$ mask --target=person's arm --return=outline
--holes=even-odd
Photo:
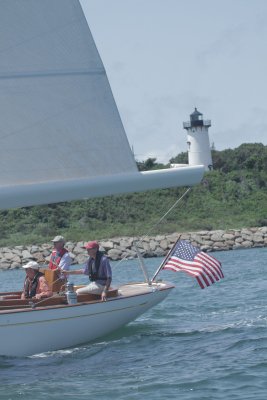
[[[59,263],[58,268],[60,271],[69,270],[70,266],[72,262],[72,260],[69,254],[70,253],[65,253],[62,257]]]
[[[66,278],[69,276],[67,275],[76,275],[83,274],[88,275],[88,268],[87,263],[85,264],[83,269],[75,270],[61,270],[61,274]]]
[[[61,271],[65,276],[69,275],[73,275],[84,274],[84,269],[81,269],[77,270],[63,270]]]
[[[110,264],[108,259],[107,257],[103,265],[107,279],[103,290],[101,296],[102,301],[106,301],[107,297],[107,293],[109,288],[111,284],[112,278],[112,272]]]
[[[108,278],[106,282],[105,286],[102,292],[101,297],[102,301],[106,301],[107,297],[107,293],[111,283],[111,278]]]
[[[53,293],[50,288],[46,280],[42,275],[39,279],[39,280],[35,297],[36,299],[40,299],[50,297],[54,294]]]
[[[83,267],[83,269],[75,270],[62,270],[62,272],[65,276],[72,275],[76,275],[80,274],[89,275],[88,268],[88,263],[85,263]]]
[[[105,291],[107,292],[111,284],[111,280],[113,279],[109,278],[108,278],[105,285],[104,290]]]
[[[26,299],[25,295],[25,291],[26,279],[25,279],[23,288],[21,296],[21,299],[25,300]]]
[[[64,275],[67,279],[68,275],[82,275],[84,274],[84,270],[82,269],[75,269],[71,271],[69,270],[70,271],[65,271],[63,268],[61,271],[62,275]]]

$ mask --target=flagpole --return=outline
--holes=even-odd
[[[164,259],[155,273],[152,279],[151,280],[152,283],[161,270],[169,256],[179,240],[181,236],[181,233],[178,238],[169,251]]]

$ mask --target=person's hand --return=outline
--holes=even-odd
[[[101,295],[101,300],[103,301],[107,301],[107,291],[105,290],[104,289]]]

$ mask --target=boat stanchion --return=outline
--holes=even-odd
[[[134,245],[140,264],[142,270],[146,281],[149,286],[151,286],[151,281],[150,281],[148,273],[145,265],[144,262],[143,258],[136,243]]]
[[[66,289],[65,293],[67,298],[67,303],[70,304],[76,304],[77,302],[77,295],[75,291],[74,290],[74,284],[68,281],[66,284]]]

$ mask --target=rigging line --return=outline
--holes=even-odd
[[[158,221],[154,226],[152,226],[150,230],[143,236],[135,242],[137,244],[135,245],[142,243],[146,237],[147,239],[151,231],[157,227],[163,220],[176,206],[187,194],[191,189],[191,187],[189,187],[183,194],[180,198],[178,198],[175,202],[169,209]],[[125,255],[113,268],[113,270],[119,266],[127,257]]]
[[[151,227],[150,231],[142,238],[140,239],[141,241],[149,235],[152,230],[156,228],[159,224],[176,206],[186,195],[191,189],[191,187],[189,187],[180,198],[176,200],[176,201],[173,205],[159,220],[155,225]]]

